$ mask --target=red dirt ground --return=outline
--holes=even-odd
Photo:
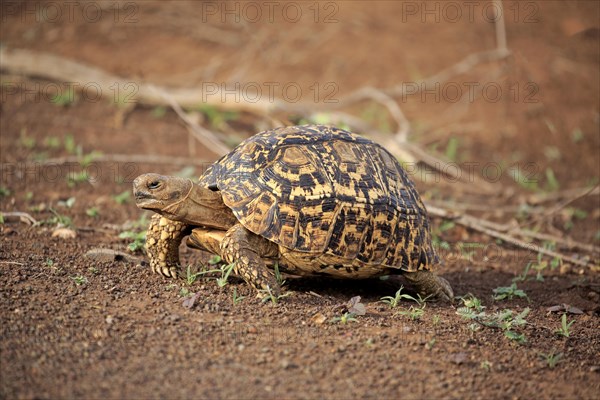
[[[443,231],[444,220],[433,219],[434,230],[451,248],[441,252],[445,265],[439,270],[460,297],[469,293],[482,300],[487,315],[506,308],[520,313],[528,306],[527,325],[516,330],[527,337],[520,345],[496,329],[474,324],[458,316],[456,305],[428,303],[419,321],[400,314],[414,304],[406,300],[393,310],[378,300],[394,293],[401,284],[397,280],[349,282],[309,279],[289,279],[291,295],[275,305],[257,299],[246,284],[234,278],[222,289],[208,277],[189,284],[153,276],[144,262],[92,262],[83,255],[92,248],[109,248],[126,252],[129,240],[119,238],[119,232],[142,215],[130,198],[119,204],[114,196],[130,190],[132,178],[144,172],[177,173],[184,165],[143,162],[93,162],[86,170],[97,179],[68,185],[67,176],[82,170],[81,163],[48,164],[47,159],[75,154],[66,144],[71,136],[84,153],[178,156],[211,162],[216,156],[198,143],[191,150],[188,131],[173,111],[138,107],[124,111],[109,101],[78,100],[63,107],[31,93],[52,89],[50,81],[3,73],[0,109],[1,211],[26,211],[39,221],[50,221],[54,212],[71,218],[77,239],[52,238],[53,222],[32,226],[16,223],[0,223],[0,398],[512,398],[599,398],[600,389],[600,281],[597,270],[570,265],[543,269],[543,282],[531,278],[517,284],[530,299],[493,301],[493,289],[509,285],[538,256],[457,226]],[[463,12],[459,19],[444,2],[281,2],[269,21],[268,7],[261,2],[245,3],[145,2],[80,2],[68,15],[66,2],[2,2],[1,45],[48,52],[97,66],[122,77],[179,87],[199,87],[204,83],[277,84],[275,95],[287,84],[300,85],[304,101],[313,101],[317,110],[328,94],[338,99],[362,86],[389,87],[430,76],[474,52],[494,48],[494,26],[482,13],[490,2],[451,2]],[[492,186],[497,195],[470,194],[456,183],[414,178],[424,198],[485,206],[476,215],[502,222],[532,220],[508,210],[534,195],[596,185],[600,176],[599,2],[504,2],[508,46],[513,53],[507,61],[480,65],[432,93],[398,100],[414,129],[410,139],[429,151],[445,153],[450,138],[458,139],[457,161],[474,165],[476,174],[485,176],[484,166],[491,162],[504,173]],[[542,227],[545,232],[596,246],[600,245],[600,206],[597,194],[581,198],[551,216]],[[256,117],[244,114],[220,129],[234,141],[262,129]],[[367,313],[346,324],[332,322],[351,297],[359,295]],[[557,335],[562,313],[549,313],[548,308],[564,303],[584,312],[570,315],[570,338]],[[385,130],[381,110],[365,102],[350,110]],[[511,180],[508,166],[518,167],[537,184],[537,191]],[[208,256],[182,248],[184,262],[196,265]],[[199,294],[192,309],[184,307],[182,291]],[[462,101],[452,101],[451,88],[463,88]],[[263,13],[256,23],[249,4],[260,7]],[[499,101],[482,87],[501,88]],[[475,85],[475,100],[468,101],[467,84]],[[302,10],[298,21],[293,21],[292,6]],[[550,354],[560,354],[557,365],[550,365]],[[233,305],[234,292],[247,298]],[[97,22],[92,11],[103,8]],[[71,208],[60,203],[74,197]],[[471,253],[463,246],[478,243]]]

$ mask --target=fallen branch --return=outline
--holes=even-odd
[[[167,102],[180,118],[186,123],[189,128],[190,133],[208,149],[219,156],[222,156],[230,151],[228,147],[220,141],[214,133],[194,122],[185,112],[172,96],[170,96],[167,92],[152,85],[148,85],[150,89],[154,91],[167,101]]]
[[[94,154],[91,158],[88,156],[70,156],[53,158],[37,161],[25,161],[25,167],[46,167],[71,163],[88,164],[97,162],[102,163],[114,162],[121,163],[136,163],[161,164],[183,166],[195,165],[200,166],[206,166],[209,161],[201,159],[188,157],[179,157],[159,155],[131,154]],[[2,163],[3,168],[14,163]]]
[[[29,214],[24,212],[4,212],[0,211],[0,214],[5,222],[19,222],[24,223],[29,225],[33,225],[37,223],[36,219]]]
[[[471,229],[485,234],[492,237],[496,238],[520,248],[543,254],[547,256],[560,259],[583,267],[587,267],[592,264],[590,260],[586,260],[563,254],[535,244],[536,243],[526,242],[508,234],[493,229],[486,226],[490,224],[490,221],[485,221],[469,215],[453,213],[437,207],[429,205],[427,209],[430,215],[452,220],[453,222]]]

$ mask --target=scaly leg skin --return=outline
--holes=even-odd
[[[412,272],[405,272],[403,275],[414,285],[421,296],[431,296],[436,299],[448,302],[452,302],[454,297],[452,288],[447,280],[434,274],[432,271],[424,270],[419,270]]]
[[[240,224],[236,224],[226,232],[225,236],[220,245],[221,253],[221,257],[228,263],[235,263],[234,272],[257,290],[263,289],[268,290],[276,297],[280,295],[280,287],[274,276],[268,269],[264,261],[260,256],[268,256],[277,250],[277,245],[249,231]]]
[[[151,218],[146,237],[146,248],[150,263],[151,268],[154,273],[161,274],[167,277],[176,277],[181,273],[181,269],[179,259],[179,246],[184,236],[190,233],[190,229],[187,225],[180,222],[170,220],[158,214],[154,214]]]

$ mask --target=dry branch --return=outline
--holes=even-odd
[[[79,156],[71,156],[52,158],[41,161],[30,161],[26,162],[26,167],[48,166],[61,165],[71,163],[87,164],[97,162],[102,162],[106,163],[110,162],[125,163],[131,162],[134,163],[161,164],[169,165],[186,166],[193,165],[202,166],[206,165],[209,161],[195,158],[155,155],[135,154],[95,154],[90,161],[89,157]],[[8,163],[0,164],[4,168]]]
[[[431,205],[427,205],[427,209],[430,214],[442,218],[449,219],[458,224],[473,230],[483,233],[487,235],[501,240],[507,243],[523,249],[543,254],[550,257],[554,257],[573,264],[584,267],[591,266],[592,262],[589,260],[578,258],[560,253],[546,248],[533,243],[524,241],[513,236],[488,227],[491,223],[488,221],[464,214],[453,213],[448,211]]]

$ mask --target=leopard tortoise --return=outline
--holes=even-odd
[[[188,246],[220,255],[227,263],[234,263],[234,272],[258,290],[266,289],[279,293],[280,288],[271,269],[276,262],[282,271],[295,275],[323,275],[339,278],[365,278],[402,273],[422,295],[448,300],[453,298],[452,289],[446,280],[431,272],[439,263],[432,241],[426,210],[412,182],[395,158],[381,146],[368,139],[347,131],[322,125],[304,125],[278,128],[259,133],[249,138],[209,167],[196,184],[190,179],[148,173],[135,178],[133,186],[137,207],[154,211],[147,234],[146,247],[152,271],[170,277],[180,275],[179,244],[186,235]]]

